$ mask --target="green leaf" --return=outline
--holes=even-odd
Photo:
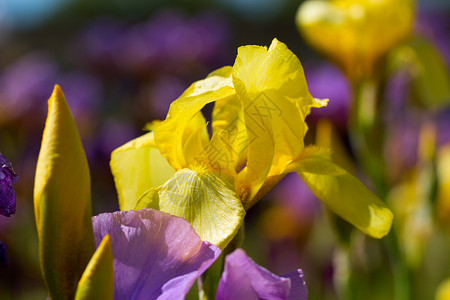
[[[426,107],[433,108],[438,108],[443,106],[450,105],[450,77],[444,61],[441,55],[431,42],[423,38],[415,37],[396,49],[391,55],[389,60],[390,68],[394,70],[405,68],[412,79],[414,98],[418,103]]]

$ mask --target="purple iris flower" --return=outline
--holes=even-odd
[[[94,21],[85,28],[81,34],[78,41],[82,57],[90,63],[102,69],[111,70],[115,70],[115,63],[116,49],[120,44],[122,35],[123,35],[127,27],[120,21],[109,18],[103,18]]]
[[[11,164],[5,157],[0,154],[0,214],[4,215],[9,217],[10,215],[15,213],[16,206],[15,191],[14,193],[13,183],[17,182],[18,176],[14,171]]]
[[[101,100],[103,96],[103,89],[100,80],[95,76],[90,73],[79,71],[68,73],[69,74],[64,74],[59,81],[60,86],[62,87],[71,109],[73,115],[76,120],[94,118],[100,108]]]
[[[51,91],[51,87],[54,83],[58,72],[58,68],[55,62],[46,53],[34,52],[26,55],[7,67],[0,75],[0,124],[6,120],[10,120],[43,114],[44,110],[41,110],[43,99],[47,99]]]
[[[314,97],[319,98],[330,98],[329,102],[326,107],[319,109],[312,109],[309,119],[311,122],[322,118],[330,119],[337,127],[342,129],[346,127],[348,121],[351,102],[351,88],[350,84],[343,73],[336,67],[330,64],[323,63],[316,65],[305,65],[305,74],[308,84],[309,90]]]
[[[106,213],[93,217],[93,226],[96,245],[98,246],[105,235],[110,234],[114,260],[114,299],[183,299],[199,276],[215,261],[222,251],[216,246],[201,240],[192,227],[186,220],[158,211],[150,209],[144,209],[139,211],[122,211],[111,213]]]
[[[450,29],[450,18],[449,20],[450,10],[425,9],[427,10],[420,10],[418,18],[416,24],[416,31],[430,38],[436,45],[444,57],[448,67],[450,65],[450,36],[448,33]]]
[[[303,272],[299,269],[281,276],[278,276],[259,266],[252,260],[248,257],[242,249],[237,249],[225,258],[225,267],[217,289],[216,300],[237,299],[257,300],[258,299],[296,299],[300,300],[307,299],[307,289],[303,277]]]
[[[7,249],[6,245],[1,241],[0,242],[0,267],[5,267],[9,265],[9,261],[6,255]]]

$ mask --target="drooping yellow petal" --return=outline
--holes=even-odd
[[[303,2],[300,6],[296,16],[296,24],[306,41],[340,65],[350,78],[354,79],[371,75],[378,59],[410,33],[413,24],[414,8],[414,0],[381,0],[377,1],[369,0],[344,0],[324,1],[310,0]]]
[[[301,158],[290,166],[291,170],[295,170],[318,198],[323,202],[335,213],[352,224],[363,232],[375,238],[380,238],[386,235],[389,231],[392,224],[393,214],[385,204],[360,181],[346,171],[329,160],[329,155],[324,154],[319,150],[312,148],[306,148]]]
[[[113,299],[114,285],[113,257],[111,244],[109,235],[105,235],[105,236],[92,257],[79,282],[75,297],[75,300],[90,300],[105,299],[103,300]]]
[[[144,192],[153,187],[161,185],[173,175],[175,171],[168,163],[156,147],[154,140],[153,132],[150,132],[123,145],[112,152],[110,165],[119,199],[119,206],[121,210],[130,210],[134,208],[138,200]]]
[[[246,167],[239,174],[237,189],[244,203],[252,201],[267,177],[275,177],[284,173],[286,166],[300,155],[304,146],[303,140],[307,129],[304,119],[312,107],[319,107],[326,104],[313,98],[309,93],[301,64],[295,55],[282,43],[275,39],[268,50],[264,47],[252,46],[240,47],[233,70],[233,83],[244,113],[244,120],[248,135],[253,137],[248,143]]]
[[[206,127],[204,120],[202,122],[199,117],[200,111],[206,104],[235,95],[231,79],[231,67],[224,67],[208,75],[206,79],[195,82],[176,100],[171,105],[167,117],[154,131],[156,144],[161,153],[176,170],[186,167],[188,158],[185,157],[184,147],[184,143],[189,140],[191,134],[194,134],[200,128]],[[206,130],[202,138],[205,144],[208,142],[208,136]]]
[[[63,94],[59,86],[55,86],[54,90],[48,102],[49,108],[36,170],[34,193],[34,206],[39,242],[39,249],[41,268],[49,294],[52,299],[73,299],[78,281],[95,249],[91,219],[90,176],[88,165],[77,128]]]
[[[163,185],[159,187],[149,190],[139,201],[135,209],[150,208],[156,209],[177,216],[182,217],[191,223],[203,241],[208,241],[218,246],[222,249],[227,245],[238,231],[242,223],[245,213],[244,209],[239,198],[236,193],[231,178],[223,174],[200,170],[183,169],[176,172],[174,176]]]

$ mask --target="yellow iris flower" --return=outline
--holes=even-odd
[[[188,219],[202,239],[224,248],[238,231],[247,209],[253,205],[287,173],[296,171],[319,198],[332,210],[367,234],[379,238],[388,233],[392,220],[392,213],[374,194],[357,179],[330,161],[328,151],[313,147],[304,147],[304,137],[308,128],[304,120],[312,107],[323,107],[327,101],[313,98],[309,93],[302,67],[296,56],[282,43],[275,39],[270,47],[250,46],[240,47],[234,66],[223,67],[209,74],[206,79],[195,82],[171,105],[166,119],[160,123],[153,124],[154,130],[118,148],[112,153],[111,166],[119,196],[119,203],[122,210],[154,208]],[[209,139],[207,124],[200,110],[207,104],[214,102],[211,126],[212,135]]]
[[[349,78],[358,79],[371,76],[378,61],[390,48],[410,34],[412,28],[414,16],[414,2],[410,0],[332,0],[328,1],[320,0],[309,0],[302,3],[299,8],[296,17],[296,23],[302,35],[309,44],[335,61],[346,73]]]

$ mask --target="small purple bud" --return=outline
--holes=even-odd
[[[0,214],[4,215],[9,217],[10,215],[15,213],[16,204],[15,195],[14,189],[12,184],[16,182],[18,178],[18,176],[14,171],[11,164],[5,157],[0,154]]]

